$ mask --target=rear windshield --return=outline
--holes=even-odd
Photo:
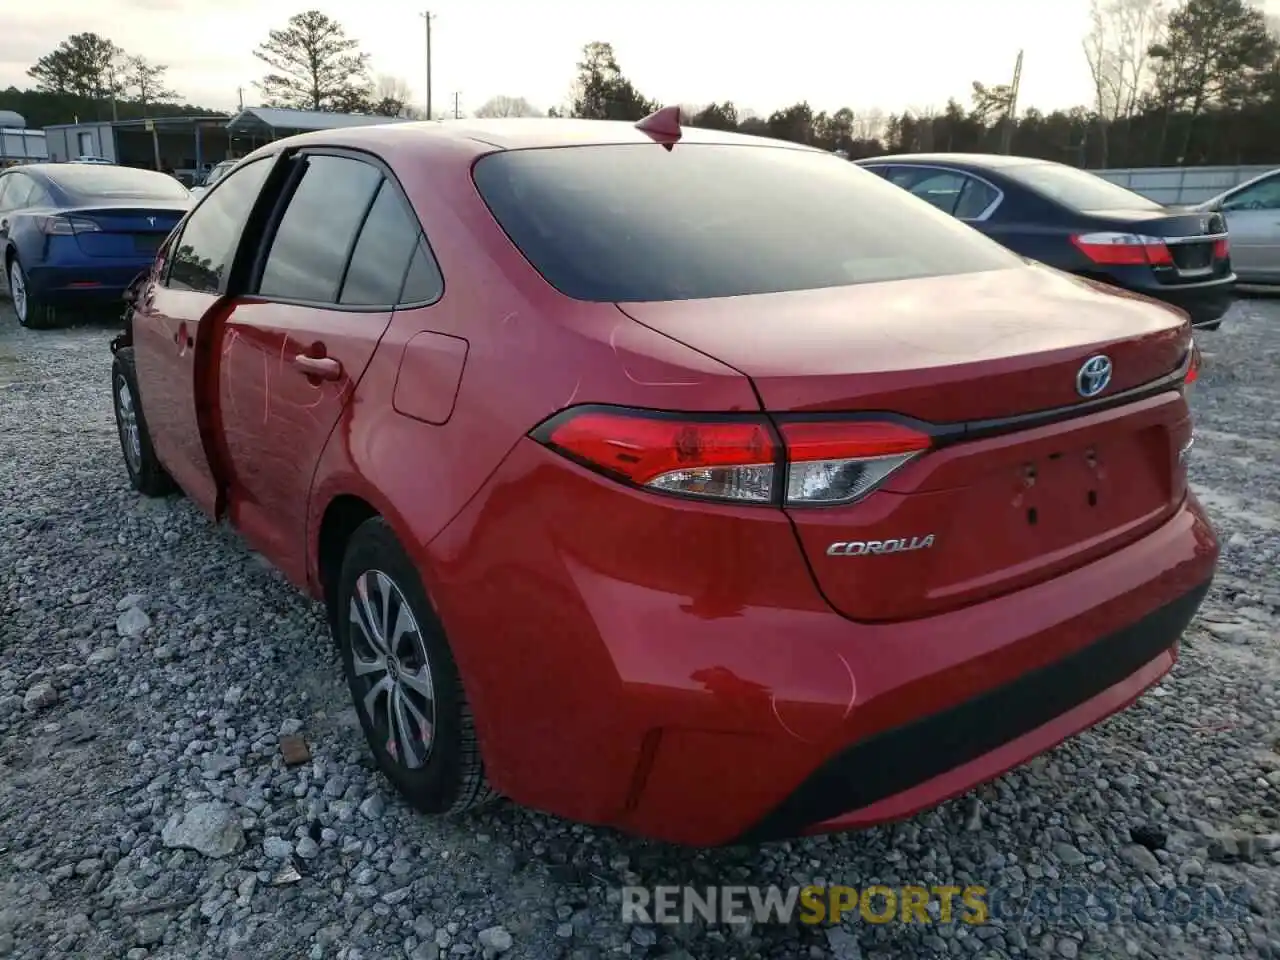
[[[475,184],[499,223],[543,278],[563,293],[578,300],[630,302],[698,299],[760,294],[1001,269],[1021,264],[1017,258],[968,227],[878,177],[832,155],[786,148],[678,143],[670,152],[655,143],[516,150],[487,155],[474,166]]]
[[[185,200],[190,194],[176,178],[159,172],[109,165],[87,164],[66,164],[49,173],[50,178],[79,202],[100,199],[136,199]]]
[[[1095,211],[1120,210],[1163,210],[1162,206],[1134,192],[1085,171],[1059,164],[1045,163],[1039,164],[1013,165],[1002,167],[1000,172],[1011,179],[1043,194],[1074,211],[1083,213]]]

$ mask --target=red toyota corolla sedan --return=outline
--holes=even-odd
[[[854,828],[903,817],[996,776],[1129,704],[1166,672],[1215,571],[1218,542],[1185,477],[1192,432],[1185,392],[1198,367],[1187,319],[1171,309],[1033,265],[880,178],[829,154],[794,144],[685,128],[667,110],[638,125],[546,119],[394,125],[330,131],[275,142],[247,157],[198,201],[135,288],[127,330],[114,344],[113,396],[129,478],[146,495],[178,487],[326,605],[359,716],[382,771],[418,809],[460,811],[496,793],[555,814],[686,844],[716,845]]]

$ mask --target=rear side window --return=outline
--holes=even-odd
[[[393,185],[384,179],[363,227],[353,252],[339,298],[339,304],[355,306],[395,305],[399,300],[401,289],[411,260],[418,246],[421,231],[416,218]]]
[[[784,148],[710,144],[678,144],[670,152],[654,143],[505,151],[484,156],[473,169],[476,186],[501,226],[541,275],[562,293],[586,301],[655,301],[729,297],[1008,268],[1021,263],[1012,254],[946,215],[913,200],[884,180],[830,154]]]
[[[234,258],[240,239],[241,232],[273,164],[268,157],[249,163],[219,183],[189,217],[173,249],[169,273],[166,285],[173,288],[217,295]]]
[[[263,296],[274,299],[335,304],[349,254],[382,179],[382,173],[370,164],[345,157],[314,155],[306,157],[306,168],[288,203],[270,246],[258,292]]]

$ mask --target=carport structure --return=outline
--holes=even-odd
[[[306,132],[379,124],[409,122],[403,119],[378,116],[333,113],[262,107],[248,107],[235,114],[227,124],[227,132],[230,139],[230,154],[236,157],[245,155],[264,143]]]

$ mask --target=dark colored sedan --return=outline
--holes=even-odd
[[[34,328],[49,325],[56,306],[110,304],[118,302],[129,283],[152,264],[157,249],[190,206],[190,193],[174,178],[158,172],[104,164],[30,164],[0,173],[0,266],[20,324]]]
[[[1170,209],[1086,171],[1043,160],[994,155],[944,154],[914,154],[870,158],[859,164],[965,222],[1019,254],[1073,274],[1103,282],[1162,301],[1186,311],[1197,328],[1216,329],[1233,299],[1236,279],[1231,266],[1227,225],[1220,213]]]

